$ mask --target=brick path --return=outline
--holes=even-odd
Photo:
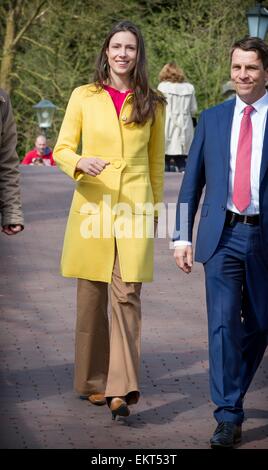
[[[200,449],[208,447],[208,440],[216,425],[212,417],[213,405],[209,399],[207,349],[207,334],[202,265],[196,264],[190,277],[176,270],[167,239],[157,239],[156,247],[155,283],[143,285],[143,326],[142,347],[141,398],[138,406],[132,408],[132,414],[127,420],[121,419],[113,423],[107,407],[95,407],[77,398],[72,389],[74,328],[75,320],[75,280],[65,279],[59,275],[59,260],[66,219],[73,189],[73,183],[55,168],[23,167],[22,172],[23,199],[27,230],[15,237],[0,236],[1,279],[0,284],[1,339],[0,343],[1,377],[0,404],[1,431],[0,448],[56,448],[115,449],[119,448]],[[247,419],[244,425],[242,448],[268,448],[268,356],[266,355],[249,392],[245,404]],[[175,202],[181,178],[179,174],[166,174],[166,202]]]

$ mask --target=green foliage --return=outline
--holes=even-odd
[[[189,81],[195,85],[199,111],[221,101],[221,86],[229,78],[229,49],[233,41],[247,34],[246,12],[252,4],[252,0],[165,0],[127,0],[47,0],[42,7],[41,11],[22,37],[14,50],[14,60],[12,70],[12,100],[17,122],[19,138],[19,153],[21,157],[32,147],[38,128],[32,106],[41,99],[49,99],[57,105],[53,127],[49,130],[50,145],[54,145],[68,99],[73,88],[90,81],[93,74],[95,61],[106,34],[114,22],[126,17],[141,27],[146,43],[150,77],[152,86],[157,87],[159,71],[167,61],[174,60],[183,68]],[[16,26],[18,33],[31,15],[34,1],[14,0],[3,1],[0,10],[0,47],[3,47],[6,26],[5,18],[11,4],[17,4],[20,12]]]

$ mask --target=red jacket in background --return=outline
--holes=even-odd
[[[27,153],[21,162],[21,164],[29,165],[33,163],[35,159],[39,159],[41,158],[44,160],[44,164],[48,166],[54,166],[56,165],[54,160],[53,158],[52,151],[51,151],[41,157],[39,156],[36,149],[33,149]]]

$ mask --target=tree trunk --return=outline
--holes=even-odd
[[[0,73],[0,87],[5,89],[9,94],[11,89],[11,74],[13,62],[14,54],[13,44],[15,36],[15,9],[11,7],[8,13],[6,23],[6,29],[4,41],[3,52],[3,56],[1,64]]]

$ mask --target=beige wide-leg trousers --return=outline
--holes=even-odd
[[[104,393],[106,397],[125,396],[129,404],[137,402],[139,397],[140,346],[141,340],[141,306],[140,297],[142,283],[127,283],[122,281],[117,250],[116,249],[115,261],[112,275],[111,290],[111,327],[109,333],[109,325],[107,309],[108,305],[108,283],[78,279],[77,292],[77,312],[75,358],[75,372],[74,385],[78,394],[87,395],[98,393]]]

